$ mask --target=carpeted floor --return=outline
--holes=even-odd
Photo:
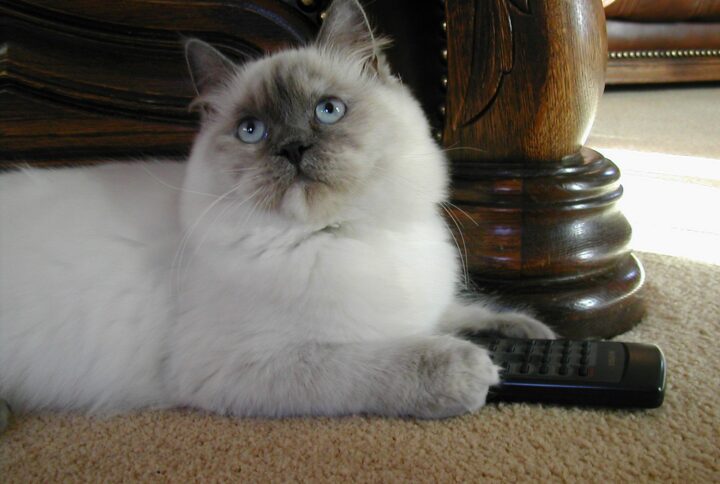
[[[189,411],[149,412],[101,421],[77,416],[39,415],[17,418],[0,441],[0,482],[117,481],[199,482],[212,481],[269,482],[287,481],[464,482],[492,481],[647,482],[720,482],[720,378],[720,352],[715,345],[720,331],[720,266],[663,255],[639,253],[647,272],[648,315],[643,323],[620,339],[658,343],[665,352],[668,366],[667,400],[661,408],[647,411],[621,411],[562,408],[525,405],[491,405],[476,414],[443,421],[424,421],[355,417],[337,419],[243,420],[204,415]],[[603,101],[597,127],[612,130],[611,114],[639,112],[627,106],[633,99],[642,107],[647,92],[628,97],[623,93],[609,93]],[[636,125],[627,120],[618,130],[627,142],[607,146],[643,149],[642,142],[632,143],[643,136],[639,114]],[[691,154],[715,158],[720,166],[720,150],[712,151],[701,135],[698,142],[704,151]],[[684,182],[709,187],[716,201],[720,191],[713,181],[709,185],[696,177]],[[642,198],[645,206],[651,207],[665,195],[659,191]],[[710,97],[697,104],[704,107],[720,90],[708,90]],[[604,145],[596,130],[590,142],[596,146]],[[710,207],[693,207],[704,214]],[[687,99],[694,99],[695,91],[689,91]],[[682,90],[667,95],[682,96]],[[693,255],[702,260],[698,249]]]
[[[690,88],[680,87],[651,88],[645,87],[632,89],[612,87],[608,89],[601,101],[598,112],[588,143],[605,148],[620,148],[629,150],[648,151],[681,155],[720,158],[720,83],[713,85],[701,85]]]
[[[337,419],[241,420],[204,415],[189,411],[151,412],[103,420],[51,415],[18,418],[1,441],[3,482],[116,481],[310,481],[441,482],[490,480],[506,482],[521,481],[591,481],[616,482],[639,481],[714,482],[720,480],[720,413],[718,409],[720,354],[715,345],[720,329],[720,300],[717,296],[720,267],[649,254],[640,254],[647,270],[649,311],[646,321],[635,330],[623,336],[624,340],[657,342],[665,352],[669,371],[665,405],[650,411],[583,410],[524,405],[490,405],[477,414],[443,421],[423,421],[357,417]]]

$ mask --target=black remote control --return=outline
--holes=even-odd
[[[487,348],[494,363],[502,368],[500,384],[490,388],[487,401],[528,402],[573,405],[656,408],[662,404],[665,390],[665,360],[662,351],[655,345],[609,341],[567,340],[513,339],[483,334],[471,334],[464,337]]]

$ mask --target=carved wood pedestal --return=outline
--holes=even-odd
[[[474,284],[487,291],[501,295],[503,300],[530,306],[561,334],[570,337],[606,337],[624,332],[639,321],[644,311],[639,292],[644,278],[641,265],[627,247],[632,230],[616,204],[622,193],[617,166],[597,152],[583,148],[604,86],[607,51],[603,6],[600,0],[557,2],[526,0],[446,0],[448,65],[446,116],[443,139],[453,163],[455,216],[467,251],[467,265]]]

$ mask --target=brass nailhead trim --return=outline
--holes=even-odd
[[[720,57],[720,49],[682,49],[680,50],[673,50],[623,51],[614,51],[609,53],[609,57],[612,59],[630,59],[665,58],[682,58],[705,57]]]
[[[441,118],[441,126],[439,130],[433,130],[433,136],[438,143],[442,145],[444,127],[446,122],[446,107],[445,105],[446,99],[444,95],[442,103],[439,107],[439,114]],[[443,8],[443,20],[441,23],[442,34],[444,39],[443,43],[443,47],[440,53],[445,66],[448,60],[447,37],[447,31],[448,27],[447,20],[445,17],[445,8]],[[447,89],[449,81],[448,81],[447,73],[440,78],[443,91]],[[444,7],[445,0],[441,0],[440,2]]]

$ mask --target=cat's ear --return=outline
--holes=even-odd
[[[377,37],[373,32],[368,20],[367,16],[358,0],[334,0],[328,10],[316,40],[316,46],[326,47],[344,50],[353,57],[357,58],[367,66],[382,75],[390,75],[389,68],[381,51],[389,43],[388,39]]]
[[[185,54],[192,81],[198,96],[202,96],[225,81],[231,76],[235,69],[234,63],[209,44],[198,39],[192,38],[184,41]]]

